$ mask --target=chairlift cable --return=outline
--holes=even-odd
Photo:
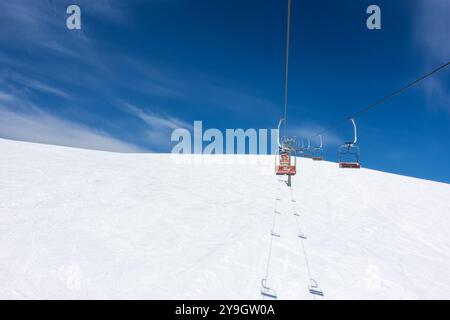
[[[350,120],[360,116],[365,113],[381,105],[396,96],[399,95],[435,74],[444,69],[450,65],[450,61],[449,61],[417,79],[413,81],[399,89],[389,94],[373,103],[350,115],[341,120],[338,121],[321,131],[309,137],[312,138],[316,137],[322,135],[328,132],[339,124],[344,121]]]
[[[284,136],[286,136],[287,118],[287,113],[288,95],[288,91],[289,69],[289,61],[290,39],[291,17],[291,0],[288,0],[287,26],[286,35],[286,46],[285,67],[285,82],[284,103]]]

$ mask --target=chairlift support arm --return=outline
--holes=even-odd
[[[278,135],[277,142],[280,149],[282,148],[282,146],[280,142],[280,128],[283,122],[284,122],[284,118],[280,118],[278,125]]]
[[[355,124],[355,119],[353,118],[349,119],[351,120],[354,130],[354,139],[353,144],[357,144],[358,140],[357,131],[356,122]]]

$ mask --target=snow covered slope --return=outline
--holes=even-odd
[[[308,291],[309,277],[314,278],[328,299],[360,298],[413,299],[450,299],[450,185],[367,170],[341,170],[333,163],[299,159],[298,175],[294,177],[292,191],[273,174],[273,157],[266,156],[264,161],[257,161],[255,156],[228,156],[223,163],[203,163],[198,155],[193,163],[178,164],[167,154],[120,154],[0,140],[0,298],[155,298],[260,299],[260,283],[266,272],[270,241],[273,240],[267,283],[283,299],[313,299]],[[275,230],[281,237],[269,236],[275,216]],[[297,235],[301,230],[309,239],[302,241]],[[309,263],[310,277],[305,262],[305,251]]]

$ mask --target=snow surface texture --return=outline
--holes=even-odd
[[[267,283],[281,299],[313,299],[307,288],[311,277],[316,280],[326,299],[450,299],[450,185],[368,170],[339,169],[336,163],[298,159],[298,175],[293,178],[292,190],[273,173],[275,158],[267,156],[259,162],[256,156],[227,156],[224,163],[203,163],[200,155],[191,163],[179,164],[166,154],[120,154],[18,142],[0,139],[0,298],[15,299],[80,299],[127,298],[164,299],[261,299],[260,284],[266,272],[270,241],[273,241]],[[270,236],[275,210],[277,211],[274,230],[280,237]],[[300,230],[308,238],[302,241],[298,236]],[[309,264],[310,277],[305,263],[305,251]]]

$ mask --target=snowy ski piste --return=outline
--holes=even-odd
[[[261,282],[274,291],[278,299],[450,299],[450,185],[366,169],[354,170],[339,169],[337,163],[297,158],[297,175],[292,177],[292,189],[274,173],[274,156],[265,156],[267,161],[256,161],[257,156],[225,156],[237,160],[226,163],[203,163],[200,155],[192,156],[199,161],[176,163],[170,154],[124,154],[29,143],[0,139],[0,299],[267,299],[261,293]],[[324,296],[312,295],[309,290],[313,278]],[[272,246],[268,271],[267,267],[271,240]]]

